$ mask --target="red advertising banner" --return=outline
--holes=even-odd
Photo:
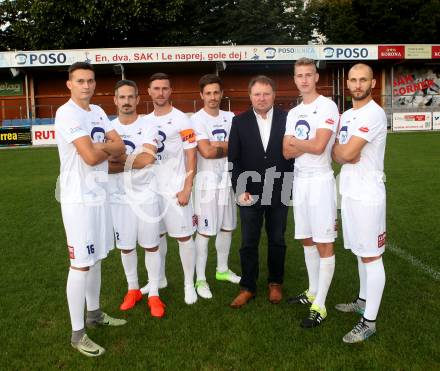
[[[432,48],[432,58],[435,59],[440,58],[440,45],[433,45]]]
[[[399,46],[387,45],[379,45],[378,48],[378,59],[404,59],[405,57],[405,46],[401,45]]]

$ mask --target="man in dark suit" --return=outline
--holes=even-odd
[[[231,178],[240,212],[242,242],[240,252],[242,275],[240,283],[241,291],[229,306],[239,308],[244,305],[255,296],[259,269],[258,250],[262,225],[264,219],[268,242],[268,291],[270,303],[278,304],[282,298],[282,287],[284,272],[285,251],[286,247],[284,237],[289,203],[291,194],[293,161],[284,159],[282,152],[282,145],[286,124],[287,113],[273,106],[275,97],[275,85],[272,79],[265,76],[258,76],[250,80],[249,87],[249,92],[252,108],[245,112],[233,118],[228,150],[228,160],[232,165]]]

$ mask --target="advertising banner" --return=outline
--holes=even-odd
[[[18,79],[14,79],[0,80],[0,96],[19,96],[23,95],[23,87],[22,80],[17,78]]]
[[[319,59],[326,60],[378,60],[378,49],[377,45],[339,45],[335,46],[326,45],[319,46]]]
[[[52,145],[56,144],[55,135],[55,129],[54,125],[36,125],[32,126],[32,143],[34,146],[43,145]]]
[[[404,59],[405,57],[405,46],[403,45],[395,45],[397,46],[389,45],[379,45],[378,48],[378,59]]]
[[[405,59],[431,59],[431,46],[427,45],[407,45],[405,49]]]
[[[393,105],[407,108],[412,107],[440,107],[440,66],[426,67],[417,68],[413,66],[407,66],[401,65],[396,67],[392,84],[393,98]]]
[[[433,130],[440,130],[440,111],[436,112],[433,112],[432,115],[433,119],[432,121],[433,125],[432,126]]]
[[[393,113],[393,125],[392,127],[393,131],[403,131],[426,130],[431,130],[432,126],[432,117],[431,112],[399,112],[397,113]]]
[[[12,146],[31,145],[31,127],[30,126],[26,127],[0,127],[0,146]]]
[[[433,45],[432,48],[432,58],[435,59],[440,58],[440,45]]]

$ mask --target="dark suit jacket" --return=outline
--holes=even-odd
[[[260,174],[261,180],[247,178],[245,189],[240,189],[240,183],[238,186],[238,193],[245,191],[253,195],[257,195],[259,199],[256,205],[260,204],[264,190],[264,199],[268,199],[271,206],[280,206],[282,200],[285,202],[290,199],[291,189],[293,177],[293,160],[285,160],[282,153],[282,145],[285,132],[287,113],[280,109],[274,107],[271,130],[268,145],[266,151],[264,150],[255,114],[252,108],[233,118],[230,136],[228,146],[228,161],[232,163],[233,167],[231,173],[232,186],[237,195],[237,184],[240,174],[246,171],[249,171]],[[273,189],[271,186],[271,175],[265,180],[266,170],[273,167],[277,172],[281,173],[281,178],[274,178]],[[284,178],[287,174],[286,183],[283,190],[283,198],[281,195]]]

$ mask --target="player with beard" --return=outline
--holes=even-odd
[[[363,316],[350,332],[343,337],[343,341],[347,343],[354,343],[363,341],[376,332],[376,321],[385,284],[385,272],[382,257],[385,249],[386,235],[386,195],[384,181],[384,159],[387,130],[387,120],[385,112],[372,98],[372,90],[376,84],[371,67],[362,63],[357,63],[349,71],[347,85],[352,96],[353,108],[345,112],[341,118],[338,139],[333,148],[333,159],[343,165],[340,174],[341,211],[344,237],[344,247],[351,250],[357,257],[360,285],[358,298],[349,304],[336,304],[336,309],[343,312],[357,312]]]
[[[221,78],[214,74],[203,75],[199,82],[201,98],[205,106],[190,118],[195,128],[198,147],[197,174],[194,190],[195,212],[198,220],[196,242],[196,290],[200,297],[208,299],[213,297],[208,284],[205,274],[208,252],[208,244],[210,236],[216,236],[215,243],[217,257],[216,280],[227,281],[238,284],[241,278],[228,268],[228,260],[232,237],[232,232],[236,227],[236,207],[227,167],[227,161],[228,143],[233,113],[225,111],[219,109],[223,93]]]
[[[152,316],[158,318],[164,317],[165,311],[165,304],[160,300],[158,289],[160,269],[160,256],[158,248],[159,240],[159,209],[155,179],[151,165],[155,162],[157,130],[154,126],[146,124],[143,118],[138,115],[136,108],[139,103],[138,89],[136,83],[130,80],[122,80],[116,83],[114,101],[118,111],[118,117],[111,122],[125,143],[126,153],[116,158],[112,158],[109,164],[109,191],[116,245],[121,252],[121,258],[128,285],[128,291],[119,309],[126,310],[133,308],[137,302],[143,298],[139,287],[137,269],[137,260],[136,242],[145,250],[145,266],[148,273],[150,285],[148,304]]]
[[[165,273],[165,265],[167,249],[166,233],[177,240],[179,247],[179,253],[184,273],[184,299],[187,304],[194,304],[197,300],[197,295],[194,285],[195,255],[195,246],[192,235],[195,231],[195,220],[191,200],[191,195],[194,177],[196,173],[196,148],[197,144],[191,122],[185,113],[173,107],[170,102],[172,90],[169,76],[163,73],[156,73],[150,77],[149,82],[148,92],[153,101],[154,111],[145,117],[147,124],[158,128],[158,141],[156,174],[160,195],[159,200],[161,215],[161,235],[159,247],[161,258],[161,267],[159,287],[163,289],[167,284]],[[147,293],[150,288],[150,283],[140,290]]]

